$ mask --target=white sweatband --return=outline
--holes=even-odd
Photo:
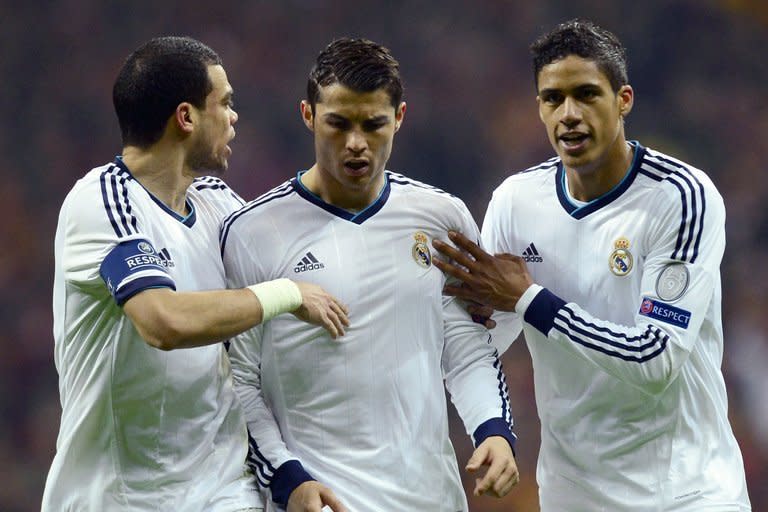
[[[262,323],[267,321],[280,314],[293,311],[300,307],[303,301],[301,293],[297,285],[292,281],[286,278],[282,278],[265,282],[246,287],[253,292],[261,303],[262,311]]]

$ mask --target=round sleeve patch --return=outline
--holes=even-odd
[[[680,298],[687,289],[689,281],[689,273],[687,268],[684,263],[676,262],[666,265],[657,278],[656,287],[656,294],[661,300],[668,301],[674,301]]]

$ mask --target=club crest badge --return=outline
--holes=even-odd
[[[428,268],[431,266],[432,260],[430,249],[428,243],[429,240],[426,234],[418,230],[413,236],[415,242],[412,248],[412,257],[421,267]]]
[[[612,273],[618,276],[624,276],[630,273],[633,267],[633,256],[629,250],[630,246],[630,242],[626,237],[621,237],[614,241],[614,249],[609,258],[609,267]]]
[[[678,262],[667,264],[657,277],[656,288],[657,295],[662,301],[674,302],[682,296],[688,287],[689,281],[689,273],[684,263]]]

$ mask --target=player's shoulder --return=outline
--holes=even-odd
[[[520,193],[526,194],[532,190],[550,183],[554,179],[561,161],[559,157],[556,156],[542,162],[519,171],[515,171],[504,179],[500,185],[494,190],[494,196],[509,195]]]
[[[242,205],[246,202],[235,192],[220,178],[213,176],[203,176],[194,179],[189,190],[193,193],[202,197],[229,201],[233,200]]]
[[[250,201],[246,203],[240,208],[226,217],[222,223],[221,230],[221,238],[222,246],[225,244],[229,233],[235,230],[243,229],[246,225],[254,228],[266,223],[249,222],[252,218],[270,213],[275,209],[286,208],[290,208],[290,203],[293,197],[297,195],[292,179],[287,181]]]
[[[406,175],[387,170],[386,175],[391,188],[391,193],[404,196],[407,201],[421,200],[426,207],[428,204],[441,205],[449,205],[465,207],[464,202],[458,197],[430,184],[411,178]]]
[[[675,201],[701,198],[701,200],[722,203],[722,197],[708,174],[704,171],[679,159],[659,151],[646,147],[644,149],[639,169],[639,176],[653,187],[665,191],[665,196]]]

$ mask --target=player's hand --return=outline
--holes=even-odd
[[[509,443],[503,436],[491,436],[484,440],[475,450],[465,468],[469,473],[474,473],[482,466],[489,466],[483,478],[476,478],[476,484],[473,492],[474,496],[487,495],[499,498],[505,496],[519,481],[519,474],[515,459]]]
[[[319,512],[330,509],[334,512],[347,512],[347,510],[331,490],[325,486],[316,481],[306,481],[301,484],[292,491],[289,497],[287,508],[287,512]]]
[[[296,282],[302,296],[302,305],[292,313],[300,319],[311,324],[320,325],[328,331],[333,339],[345,335],[345,327],[349,327],[348,309],[344,304],[317,285],[304,282]]]
[[[494,311],[493,307],[472,302],[467,305],[467,311],[471,314],[473,322],[483,325],[489,330],[496,327],[496,322],[491,317]]]
[[[491,306],[495,309],[503,311],[514,311],[518,300],[533,281],[522,258],[511,254],[503,254],[491,255],[460,233],[449,230],[449,238],[457,245],[458,249],[438,239],[433,239],[433,245],[436,250],[455,262],[449,263],[438,258],[433,258],[433,263],[446,274],[460,280],[462,285],[446,285],[443,292],[463,299]]]

